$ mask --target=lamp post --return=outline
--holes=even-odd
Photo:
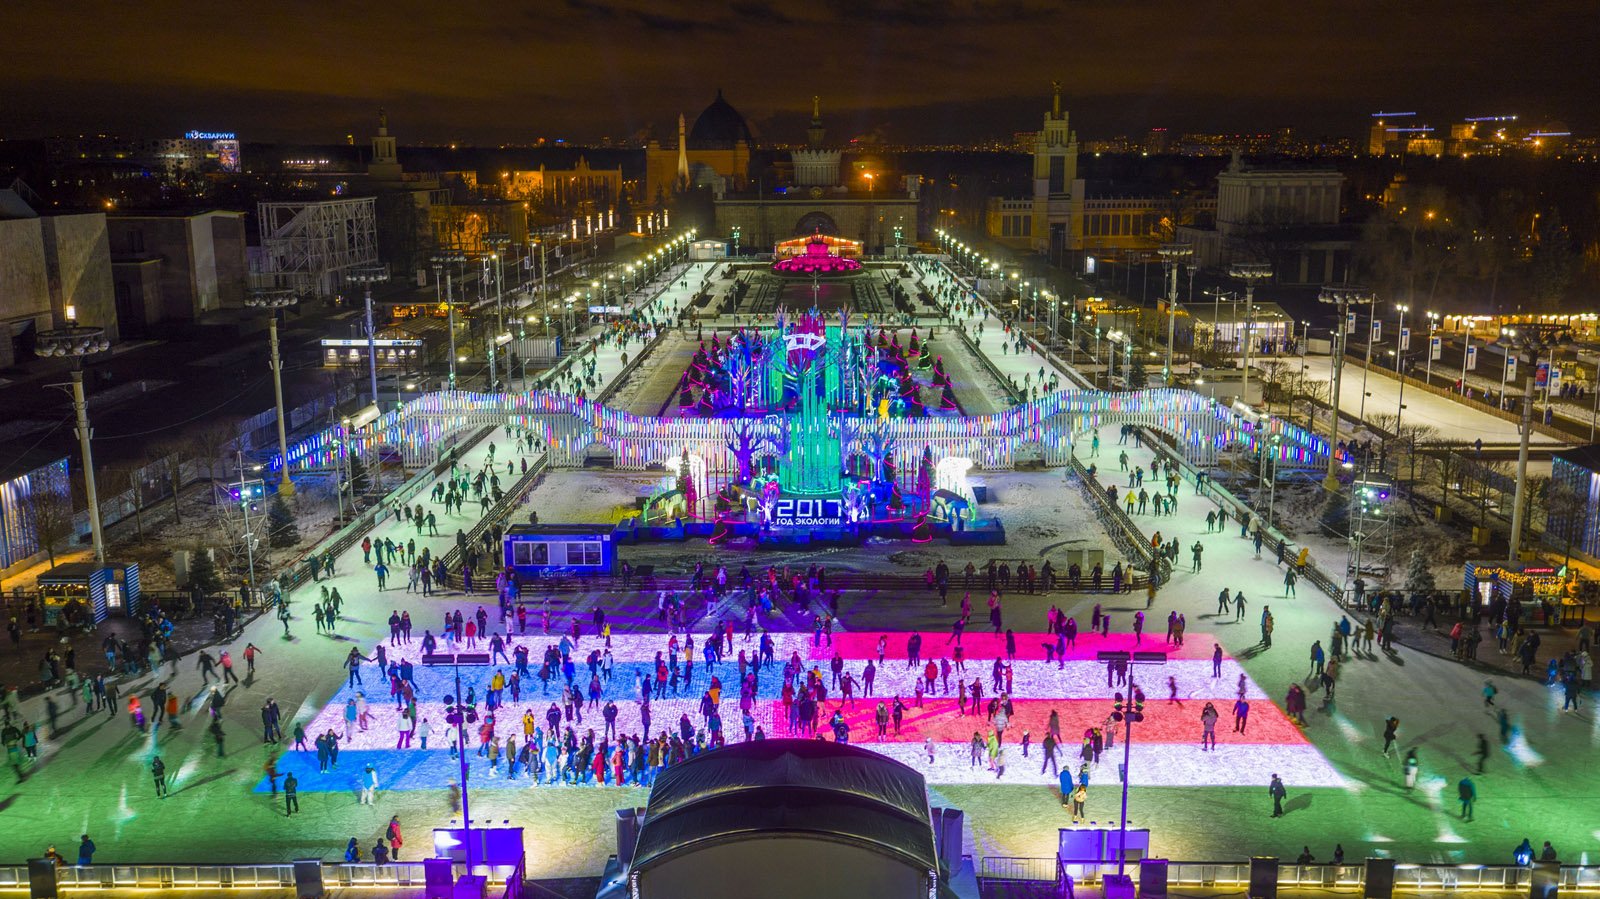
[[[377,406],[379,395],[378,390],[374,316],[373,311],[372,284],[389,281],[390,275],[387,265],[381,264],[361,265],[346,274],[347,280],[362,284],[364,289],[365,317],[365,330],[367,341],[370,386],[373,404]]]
[[[1531,416],[1540,356],[1569,339],[1570,333],[1566,325],[1539,323],[1529,323],[1514,329],[1502,329],[1501,338],[1508,351],[1522,355],[1525,351],[1530,358],[1524,372],[1525,389],[1522,407],[1519,448],[1512,520],[1512,530],[1509,542],[1508,562],[1515,562],[1520,552],[1527,487],[1527,470],[1532,420]]]
[[[1213,313],[1212,326],[1209,339],[1209,348],[1212,353],[1217,353],[1217,347],[1220,318],[1220,302],[1225,295],[1232,300],[1233,293],[1219,289],[1208,289],[1201,292],[1205,295],[1210,296],[1213,300]]]
[[[1369,308],[1367,348],[1362,380],[1362,389],[1358,409],[1358,421],[1365,425],[1364,409],[1367,393],[1368,376],[1370,372],[1374,343],[1381,326],[1375,316],[1375,307],[1376,293],[1370,293],[1367,298]]]
[[[296,305],[299,299],[293,291],[280,289],[253,290],[245,299],[246,307],[264,309],[268,312],[269,340],[269,366],[273,373],[273,378],[279,449],[282,468],[279,484],[279,494],[285,496],[293,496],[295,491],[291,477],[286,436],[286,425],[281,374],[282,366],[278,333],[278,321],[279,311]]]
[[[488,258],[494,263],[496,318],[496,330],[489,341],[490,373],[491,387],[498,382],[495,374],[499,335],[505,331],[505,324],[503,302],[503,263],[507,248],[511,242],[510,234],[505,232],[492,232],[486,235],[486,242],[496,249]]]
[[[1399,437],[1404,408],[1405,372],[1404,360],[1409,341],[1409,335],[1406,328],[1406,316],[1410,308],[1408,304],[1397,304],[1397,309],[1399,313],[1399,326],[1396,336],[1396,353],[1395,368],[1399,385],[1395,431],[1395,438]]]
[[[1266,263],[1235,263],[1230,268],[1230,276],[1243,281],[1245,285],[1246,324],[1244,338],[1244,352],[1240,398],[1248,406],[1248,390],[1253,336],[1251,332],[1253,324],[1253,294],[1257,283],[1272,277],[1272,266]]]
[[[1192,257],[1193,249],[1189,244],[1172,243],[1161,246],[1159,251],[1166,273],[1168,285],[1167,328],[1166,358],[1164,373],[1164,383],[1169,387],[1174,385],[1173,359],[1175,332],[1175,313],[1178,285],[1178,274],[1184,260]]]
[[[1109,666],[1118,663],[1126,664],[1130,668],[1128,680],[1129,696],[1125,702],[1122,692],[1115,693],[1112,716],[1114,720],[1125,724],[1124,759],[1122,766],[1122,783],[1120,837],[1117,849],[1118,861],[1117,877],[1125,878],[1127,816],[1130,776],[1132,724],[1143,720],[1144,694],[1135,682],[1131,669],[1141,665],[1166,665],[1168,655],[1163,652],[1152,652],[1100,651],[1097,658]]]
[[[1348,286],[1324,286],[1319,295],[1319,302],[1336,306],[1338,313],[1330,348],[1332,373],[1330,395],[1331,416],[1328,441],[1328,468],[1323,482],[1325,489],[1331,491],[1337,489],[1337,453],[1342,367],[1348,335],[1348,312],[1350,304],[1368,301],[1371,294],[1363,288]]]
[[[1434,358],[1434,342],[1439,316],[1436,312],[1428,311],[1426,315],[1428,322],[1428,335],[1427,356],[1425,376],[1427,382],[1431,387],[1431,369]]]
[[[41,332],[37,336],[36,353],[41,356],[71,359],[70,386],[83,465],[86,501],[95,560],[99,564],[105,561],[104,538],[100,515],[91,449],[91,432],[83,383],[83,366],[85,357],[108,350],[110,345],[101,327],[77,325],[70,306],[66,326]]]
[[[436,277],[443,277],[445,289],[444,301],[447,314],[449,384],[451,391],[457,388],[457,358],[453,293],[452,282],[446,264],[453,262],[458,264],[465,261],[466,255],[458,251],[442,251],[431,256]]]
[[[1274,433],[1268,439],[1261,451],[1260,477],[1267,492],[1267,507],[1266,522],[1269,527],[1273,526],[1273,516],[1275,501],[1276,474],[1280,459],[1279,455],[1283,438],[1281,434]]]

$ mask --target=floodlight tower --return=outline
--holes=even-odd
[[[1253,295],[1257,283],[1272,277],[1272,266],[1267,263],[1235,263],[1230,268],[1230,276],[1243,281],[1245,285],[1246,322],[1244,338],[1242,377],[1240,397],[1248,406],[1248,391],[1254,310]]]
[[[1173,243],[1163,245],[1159,250],[1166,276],[1168,289],[1166,357],[1164,372],[1164,382],[1166,386],[1173,386],[1175,379],[1173,371],[1173,364],[1178,275],[1183,266],[1184,261],[1192,257],[1193,249],[1189,244]]]
[[[298,295],[291,290],[279,289],[252,290],[245,300],[246,307],[266,310],[268,314],[269,338],[269,365],[273,374],[279,450],[282,467],[279,483],[279,494],[285,496],[294,496],[294,486],[291,477],[286,435],[286,419],[281,376],[282,366],[278,328],[279,312],[298,304]]]
[[[38,356],[71,358],[70,385],[83,464],[85,491],[95,561],[102,564],[105,560],[104,541],[90,444],[91,432],[83,383],[83,365],[86,357],[108,350],[110,345],[101,327],[77,325],[73,306],[68,305],[66,326],[37,333],[35,346]]]
[[[370,385],[374,407],[378,404],[379,395],[378,390],[374,316],[373,311],[372,284],[388,281],[390,277],[388,266],[383,264],[361,265],[347,273],[346,278],[353,282],[362,284],[364,290],[365,318],[364,326],[367,342]]]
[[[1349,307],[1353,304],[1371,302],[1372,293],[1364,288],[1351,286],[1324,286],[1319,295],[1319,301],[1337,307],[1338,315],[1331,339],[1330,353],[1332,370],[1330,395],[1331,417],[1328,441],[1328,465],[1323,484],[1326,490],[1337,490],[1337,451],[1342,368],[1348,333],[1347,321]]]
[[[1527,471],[1536,375],[1541,356],[1570,340],[1570,330],[1567,326],[1553,323],[1530,323],[1511,329],[1502,330],[1501,339],[1507,350],[1518,354],[1520,365],[1522,355],[1527,354],[1529,364],[1525,366],[1525,387],[1522,407],[1518,461],[1508,561],[1516,562],[1520,551],[1528,480]]]

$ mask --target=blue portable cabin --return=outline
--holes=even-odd
[[[578,524],[524,524],[513,526],[505,533],[503,551],[504,564],[526,579],[560,575],[608,575],[613,573],[617,564],[615,530],[614,525]]]
[[[94,623],[99,624],[109,616],[132,617],[137,613],[140,603],[139,569],[136,563],[113,563],[75,562],[58,565],[37,579],[43,607],[45,624],[54,626],[60,624],[69,607],[78,604],[92,613]]]

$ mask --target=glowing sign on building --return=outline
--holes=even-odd
[[[191,130],[185,133],[185,139],[210,143],[208,158],[214,158],[222,171],[232,173],[241,171],[241,160],[240,143],[235,132]]]

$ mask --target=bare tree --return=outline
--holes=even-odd
[[[192,459],[203,464],[205,477],[212,479],[216,478],[217,463],[222,460],[223,452],[231,448],[231,444],[237,439],[237,422],[229,419],[211,421],[186,433],[186,442]],[[222,467],[224,471],[229,470],[230,466],[224,462]]]
[[[1593,511],[1582,494],[1566,481],[1552,478],[1547,480],[1539,498],[1545,514],[1545,534],[1547,539],[1558,538],[1564,547],[1564,567],[1570,565],[1573,547],[1579,537],[1586,529]]]
[[[46,489],[30,497],[24,508],[27,520],[39,544],[38,548],[46,552],[52,569],[56,566],[54,553],[57,545],[73,536],[74,529],[73,512],[70,500],[65,493]]]
[[[130,501],[134,514],[138,536],[142,540],[145,535],[142,519],[143,505],[137,466],[115,465],[102,467],[96,477],[97,482],[106,497],[115,497],[126,492],[130,497]]]
[[[174,521],[181,523],[180,497],[182,486],[182,464],[184,449],[182,443],[168,443],[155,446],[151,467],[166,483],[172,494]]]

